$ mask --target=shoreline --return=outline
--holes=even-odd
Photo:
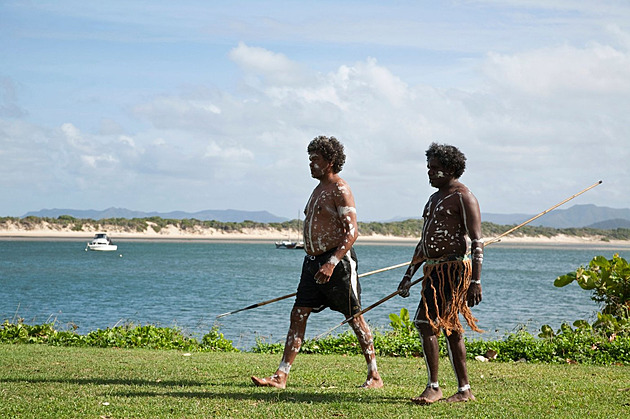
[[[176,229],[165,229],[159,233],[152,230],[141,232],[108,231],[108,235],[116,242],[150,241],[179,242],[269,243],[288,239],[288,232],[273,230],[254,229],[240,233],[229,233],[213,230],[186,232]],[[571,247],[600,249],[630,249],[630,240],[616,240],[604,241],[597,237],[578,237],[562,235],[558,235],[553,237],[509,236],[503,238],[494,245],[499,246],[536,247]],[[39,229],[28,230],[12,229],[0,230],[0,241],[91,241],[95,231],[82,231]],[[360,245],[389,245],[412,246],[418,243],[418,238],[401,237],[377,235],[359,236],[356,243]],[[297,234],[293,232],[292,236]]]

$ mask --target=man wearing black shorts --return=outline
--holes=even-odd
[[[274,375],[266,378],[250,377],[255,385],[285,388],[289,371],[302,344],[309,315],[313,312],[318,312],[328,307],[343,314],[348,318],[360,311],[360,286],[358,281],[356,256],[352,247],[358,236],[356,211],[353,195],[348,184],[338,175],[345,162],[345,156],[343,146],[335,137],[318,136],[308,146],[311,176],[320,181],[312,193],[305,209],[304,238],[306,253],[296,299],[291,314],[291,323],[287,336],[282,359]],[[379,388],[384,385],[377,369],[373,341],[370,329],[361,314],[351,320],[350,324],[357,337],[367,363],[368,375],[361,388]]]
[[[334,249],[318,256],[307,255],[304,259],[301,278],[295,303],[297,307],[311,307],[313,312],[317,313],[328,307],[349,317],[355,314],[361,310],[360,297],[360,287],[357,276],[357,259],[353,248],[339,262],[328,282],[323,284],[318,283],[315,277],[321,265],[327,262],[337,249]]]

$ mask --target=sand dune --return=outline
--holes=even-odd
[[[271,242],[284,240],[290,237],[294,240],[298,237],[297,231],[279,230],[271,228],[260,228],[244,229],[240,232],[228,232],[216,229],[206,228],[181,229],[173,226],[169,226],[157,232],[150,227],[143,231],[126,231],[122,228],[111,228],[106,231],[114,241],[135,240],[185,240],[228,241],[266,241]],[[43,223],[33,228],[26,229],[17,224],[6,224],[0,227],[0,240],[29,240],[80,240],[89,241],[96,230],[87,229],[79,231]],[[609,248],[630,248],[630,241],[615,240],[605,241],[600,237],[596,236],[581,237],[561,235],[550,237],[536,236],[536,237],[515,234],[503,238],[497,245],[525,245],[529,246],[544,245],[568,245]],[[418,242],[418,238],[388,236],[380,235],[361,235],[356,243],[371,244],[413,245]]]

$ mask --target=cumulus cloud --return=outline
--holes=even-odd
[[[238,46],[230,51],[229,56],[245,72],[252,75],[257,75],[261,77],[261,81],[269,85],[279,84],[284,85],[294,85],[303,82],[305,78],[305,68],[282,54],[258,47],[251,47],[240,41]]]

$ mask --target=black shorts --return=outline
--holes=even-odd
[[[300,281],[295,302],[295,307],[310,307],[315,314],[328,307],[349,317],[361,311],[360,295],[361,291],[357,273],[357,260],[353,247],[337,264],[329,281],[324,284],[316,284],[315,275],[321,266],[328,261],[336,249],[331,250],[323,254],[316,256],[306,255],[304,259]]]

